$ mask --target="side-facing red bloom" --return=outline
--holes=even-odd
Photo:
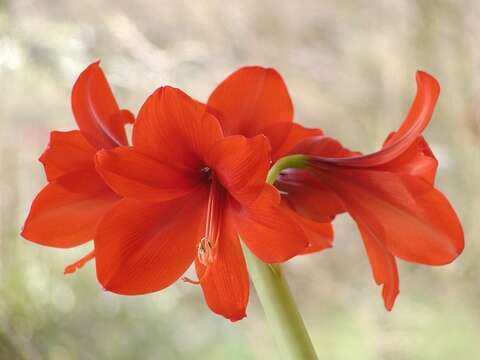
[[[303,140],[310,137],[319,136],[324,133],[319,129],[309,129],[293,122],[294,108],[287,88],[280,74],[275,69],[256,66],[242,68],[234,72],[218,85],[207,101],[208,111],[216,115],[225,135],[241,135],[250,137],[262,134],[268,138],[271,148],[272,164],[282,157],[290,153],[293,148]],[[297,222],[308,236],[309,244],[304,253],[322,250],[331,247],[333,232],[329,218],[320,223],[298,216],[291,208],[288,202],[282,201],[282,206]]]
[[[421,134],[431,119],[440,89],[436,80],[425,72],[417,72],[417,95],[405,120],[397,131],[389,135],[380,151],[364,156],[346,150],[335,140],[322,136],[306,139],[294,149],[292,153],[307,154],[309,165],[307,169],[285,171],[275,185],[285,194],[285,198],[297,212],[313,220],[322,221],[343,212],[348,212],[357,223],[367,252],[376,282],[383,285],[383,296],[386,309],[391,310],[399,290],[399,284],[396,257],[411,262],[430,265],[450,264],[464,249],[464,238],[461,224],[445,196],[434,187],[434,180],[437,167],[437,161]]]
[[[97,276],[104,288],[116,293],[130,295],[149,293],[163,289],[179,279],[193,262],[208,305],[215,312],[233,321],[244,318],[249,295],[249,278],[238,235],[255,255],[267,262],[282,262],[298,254],[307,246],[308,241],[302,229],[280,205],[280,196],[274,187],[264,182],[270,165],[269,142],[262,134],[248,139],[239,135],[225,136],[219,121],[207,111],[206,106],[192,99],[178,89],[163,87],[149,97],[141,109],[133,129],[133,146],[99,152],[96,157],[97,169],[111,188],[124,198],[107,213],[99,225],[95,238]]]
[[[120,198],[104,182],[94,168],[94,154],[101,149],[110,149],[128,144],[124,128],[125,123],[133,123],[134,117],[129,111],[119,109],[108,83],[98,62],[87,67],[78,78],[72,90],[71,100],[74,117],[80,130],[76,130],[64,132],[56,131],[51,132],[49,145],[39,159],[44,166],[48,183],[35,198],[22,230],[22,236],[26,239],[39,244],[52,247],[65,248],[75,247],[93,239],[96,226],[102,215]],[[94,256],[93,251],[78,262],[66,268],[65,272],[72,272]]]

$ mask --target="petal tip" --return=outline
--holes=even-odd
[[[27,218],[23,224],[20,229],[20,236],[24,239],[31,242],[36,242],[31,234],[29,230],[29,225],[31,218],[30,213]]]
[[[437,94],[440,90],[440,85],[437,79],[427,72],[426,71],[418,70],[416,73],[416,80],[419,85],[424,83],[428,83]]]
[[[389,294],[383,293],[384,304],[386,311],[391,312],[392,312],[394,305],[399,294],[399,291],[397,291],[393,294]]]
[[[64,275],[66,275],[70,274],[75,273],[77,269],[76,266],[72,265],[69,265],[64,268]]]
[[[89,65],[84,69],[80,76],[83,75],[90,75],[91,72],[103,71],[101,68],[100,64],[101,60],[99,59],[97,59]]]
[[[134,124],[135,120],[135,117],[131,111],[127,109],[121,109],[119,112],[122,121],[126,124]]]
[[[439,266],[448,265],[452,263],[463,253],[464,249],[464,241],[463,236],[459,242],[455,244],[450,245],[448,250],[436,259],[430,262],[426,262],[427,265],[435,266]]]
[[[452,252],[450,257],[449,257],[444,261],[439,263],[438,265],[447,265],[453,263],[463,252],[464,248],[463,244],[461,247],[455,248]]]
[[[241,312],[227,316],[224,316],[233,323],[241,320],[247,317],[247,315],[245,311],[241,311]]]
[[[29,240],[26,237],[25,224],[23,225],[22,226],[20,230],[20,236],[26,240]]]

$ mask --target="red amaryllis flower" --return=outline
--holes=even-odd
[[[101,149],[108,149],[128,145],[124,124],[133,122],[133,115],[128,111],[119,109],[108,83],[98,62],[87,67],[81,74],[74,85],[71,98],[73,114],[79,129],[65,132],[55,131],[51,132],[49,145],[39,159],[44,166],[48,184],[42,189],[33,202],[28,216],[23,227],[22,236],[26,239],[42,245],[60,248],[71,248],[92,240],[97,223],[103,215],[119,198],[104,182],[94,168],[94,154]],[[79,261],[66,268],[65,272],[71,272],[95,256],[93,251]]]
[[[274,69],[255,66],[241,68],[233,73],[220,83],[210,96],[207,103],[208,111],[216,115],[225,135],[242,135],[248,137],[263,134],[268,138],[271,148],[272,164],[282,157],[290,153],[293,148],[304,139],[324,134],[320,129],[309,129],[293,122],[294,112],[293,105],[287,88],[280,74]],[[288,202],[282,201],[282,206],[297,222],[308,236],[309,242],[309,247],[305,249],[304,253],[316,251],[331,247],[333,232],[329,218],[322,223],[312,221],[293,212]]]
[[[461,253],[464,247],[463,231],[460,222],[445,196],[433,187],[437,161],[421,134],[431,118],[440,88],[436,80],[425,72],[417,72],[417,95],[405,120],[397,131],[389,135],[380,151],[364,156],[347,151],[335,140],[323,136],[306,139],[294,149],[293,153],[308,154],[308,165],[306,169],[285,171],[275,185],[286,194],[287,200],[296,211],[313,220],[323,221],[345,211],[349,213],[358,225],[377,284],[383,284],[383,296],[386,309],[391,310],[399,290],[399,284],[396,257],[411,262],[430,265],[440,265],[450,263]]]
[[[270,163],[269,142],[263,135],[246,138],[239,135],[225,136],[219,121],[207,111],[206,106],[192,99],[179,90],[165,86],[149,97],[141,109],[133,129],[133,146],[98,152],[96,157],[97,169],[111,188],[124,198],[104,216],[97,229],[95,240],[97,277],[105,289],[119,294],[134,295],[149,293],[163,289],[179,279],[193,262],[208,305],[215,312],[233,321],[243,318],[249,295],[249,282],[247,270],[238,235],[257,257],[267,262],[280,262],[299,254],[309,243],[302,229],[280,205],[280,196],[274,187],[265,183]]]

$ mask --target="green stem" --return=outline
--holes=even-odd
[[[250,252],[246,246],[243,246],[247,261],[250,275],[263,308],[268,322],[276,342],[281,354],[282,359],[287,360],[304,360],[317,359],[314,348],[305,326],[279,264],[267,264],[263,262]],[[301,168],[305,166],[305,160],[303,156],[299,155],[291,155],[283,158],[276,162],[270,171],[267,180],[268,183],[273,184],[281,171],[287,168]]]
[[[273,184],[276,180],[281,171],[290,168],[304,168],[306,165],[306,161],[305,156],[301,155],[290,155],[279,159],[271,168],[269,172],[266,180],[268,184]]]

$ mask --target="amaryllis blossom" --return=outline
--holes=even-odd
[[[133,128],[133,146],[101,151],[96,156],[97,170],[113,190],[124,198],[101,219],[95,237],[97,277],[105,289],[119,294],[136,295],[158,291],[168,286],[181,277],[194,261],[198,280],[185,279],[201,285],[208,306],[215,312],[233,321],[244,318],[249,295],[249,280],[239,236],[256,256],[267,262],[282,262],[300,253],[308,246],[308,240],[302,228],[280,204],[280,195],[274,187],[264,182],[270,165],[270,143],[263,134],[247,138],[240,135],[232,135],[206,107],[176,88],[164,87],[154,92],[143,105]]]
[[[279,159],[288,154],[301,141],[309,137],[319,136],[324,133],[319,129],[309,129],[293,122],[294,114],[294,108],[287,87],[279,73],[275,69],[256,66],[242,68],[234,72],[219,84],[210,96],[207,103],[208,111],[214,114],[218,119],[225,135],[241,135],[250,137],[261,134],[267,137],[270,144],[272,165]],[[288,202],[282,200],[282,206],[297,222],[308,236],[309,246],[302,252],[307,253],[331,247],[333,231],[328,218],[323,223],[312,221],[293,212]]]
[[[458,218],[445,196],[433,186],[438,163],[422,135],[431,118],[440,89],[436,80],[425,72],[417,72],[417,95],[405,120],[397,131],[389,135],[380,151],[364,156],[348,151],[333,139],[321,136],[308,138],[298,145],[292,152],[307,155],[307,169],[291,169],[283,172],[275,185],[287,195],[286,199],[297,212],[310,219],[323,222],[342,212],[348,212],[358,225],[377,285],[383,284],[383,296],[386,308],[391,310],[399,290],[399,283],[396,258],[427,265],[441,265],[451,263],[464,249],[463,230]]]
[[[71,248],[85,243],[93,238],[97,224],[105,212],[120,199],[105,183],[95,170],[94,155],[99,149],[110,149],[129,144],[123,126],[134,121],[133,115],[127,110],[120,110],[102,70],[97,62],[87,67],[78,78],[72,90],[71,101],[74,118],[80,130],[51,132],[49,145],[39,159],[44,166],[48,183],[39,193],[33,202],[28,216],[23,227],[22,236],[26,239],[42,245],[60,248]],[[66,268],[65,272],[71,272],[95,256],[93,251],[79,261]]]

